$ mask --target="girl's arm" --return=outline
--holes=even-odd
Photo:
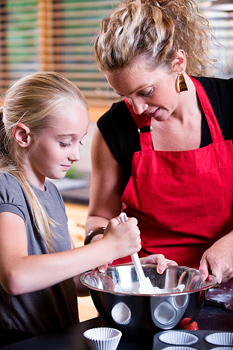
[[[0,215],[0,280],[5,290],[9,293],[15,295],[27,293],[43,289],[49,287],[62,281],[73,277],[118,258],[129,255],[141,249],[140,238],[140,233],[137,224],[137,220],[132,218],[125,223],[119,224],[117,219],[111,219],[102,239],[92,244],[62,252],[38,255],[32,255],[28,256],[27,245],[27,238],[24,220],[17,215],[9,212],[2,212]]]
[[[76,276],[74,276],[74,280],[76,288],[77,296],[87,296],[91,293],[89,293],[89,289],[83,285],[82,284],[80,281],[80,276],[81,278],[82,273]],[[75,246],[71,237],[70,236],[71,242],[71,248],[74,249],[75,249]]]

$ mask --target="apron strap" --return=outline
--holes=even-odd
[[[141,150],[153,150],[153,146],[151,132],[152,128],[151,123],[151,118],[144,114],[145,113],[138,115],[133,111],[133,107],[125,97],[124,100],[135,122],[138,127],[139,136],[140,140]]]
[[[138,129],[140,140],[141,149],[142,151],[149,150],[153,150],[153,145],[151,133],[152,127],[150,124],[145,131],[143,130],[142,132],[142,129],[146,128],[144,125],[144,127],[140,129],[140,128]]]
[[[223,141],[223,138],[221,130],[216,117],[213,110],[209,100],[203,87],[196,79],[190,76],[190,77],[193,82],[197,92],[198,97],[209,127],[213,143],[214,142]]]

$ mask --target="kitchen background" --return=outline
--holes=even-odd
[[[77,84],[87,98],[90,108],[91,124],[82,151],[82,159],[76,166],[80,172],[91,172],[90,155],[90,143],[97,118],[118,98],[96,66],[93,55],[93,41],[102,18],[108,15],[120,0],[101,0],[97,1],[81,0],[0,0],[0,93],[2,94],[11,83],[20,77],[39,70],[53,70],[58,71]],[[212,52],[217,59],[217,68],[209,74],[221,77],[229,77],[233,75],[233,0],[219,0],[211,1],[197,0],[200,9],[209,21],[219,44],[218,46],[213,45]],[[218,2],[226,2],[224,11],[214,8]]]
[[[89,102],[91,122],[88,133],[83,140],[84,145],[81,149],[81,160],[70,171],[67,178],[58,184],[64,199],[69,220],[69,228],[77,247],[83,243],[85,219],[87,214],[89,193],[89,184],[91,171],[90,148],[93,133],[96,121],[118,98],[96,66],[93,55],[93,41],[102,18],[107,16],[120,1],[115,0],[0,0],[0,93],[3,99],[5,89],[16,80],[26,75],[39,70],[53,70],[59,72],[77,84]],[[233,0],[219,0],[211,1],[197,0],[197,4],[208,20],[218,41],[218,45],[213,45],[211,49],[213,55],[217,60],[217,65],[215,71],[210,71],[209,75],[226,78],[233,76]],[[97,315],[96,311],[89,296],[88,298],[79,298],[80,318],[84,320]],[[217,7],[218,3],[223,3],[222,7]]]

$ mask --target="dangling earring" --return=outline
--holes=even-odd
[[[187,85],[185,81],[184,75],[183,74],[179,74],[181,75],[178,75],[178,79],[177,86],[179,92],[188,91]]]

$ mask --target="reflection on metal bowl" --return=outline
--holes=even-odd
[[[156,269],[156,265],[143,265],[145,276],[150,278],[152,285],[161,289],[163,294],[139,294],[139,284],[136,272],[133,265],[120,265],[110,267],[104,274],[96,270],[85,273],[81,277],[81,283],[89,288],[93,302],[100,315],[108,325],[119,329],[124,333],[129,335],[138,336],[152,335],[158,331],[172,329],[177,326],[182,319],[187,317],[193,320],[198,314],[203,304],[207,290],[216,284],[216,278],[212,275],[209,281],[202,282],[200,274],[198,270],[179,266],[169,266],[162,275],[158,274]],[[180,292],[178,286],[183,285],[184,289]],[[155,293],[157,293],[157,288],[155,288]]]

